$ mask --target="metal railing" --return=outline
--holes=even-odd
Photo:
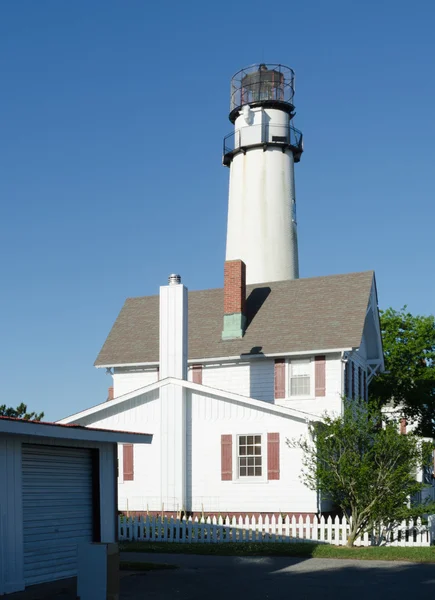
[[[303,136],[302,132],[292,126],[278,125],[274,125],[266,123],[247,126],[236,130],[224,137],[223,146],[224,163],[231,160],[233,155],[250,147],[265,145],[274,145],[291,148],[295,158],[295,162],[298,162],[303,151]]]
[[[282,64],[256,64],[242,69],[233,76],[231,82],[231,99],[230,108],[231,112],[246,104],[253,104],[267,102],[277,102],[281,103],[292,104],[294,93],[294,70]]]

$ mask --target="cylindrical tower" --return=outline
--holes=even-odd
[[[241,70],[231,80],[231,106],[229,118],[234,125],[234,131],[224,138],[223,163],[230,168],[230,177],[226,253],[226,260],[242,259],[246,264],[246,283],[262,283],[299,278],[294,170],[294,163],[299,162],[303,149],[302,133],[291,125],[294,114],[294,71],[280,64],[258,64]]]

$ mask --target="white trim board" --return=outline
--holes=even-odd
[[[340,353],[348,351],[353,351],[358,348],[352,347],[347,347],[343,348],[318,349],[299,351],[275,353],[242,354],[233,356],[202,358],[189,358],[188,363],[189,365],[201,363],[200,364],[243,361],[295,356],[320,355]],[[157,367],[159,364],[158,360],[153,362],[127,363],[96,365],[96,368],[104,368],[108,369],[112,368],[129,367],[144,367],[148,368]]]
[[[192,391],[217,397],[223,400],[235,402],[248,406],[272,413],[301,422],[318,421],[323,419],[314,414],[276,405],[262,400],[258,400],[237,394],[184,380],[173,378],[167,378],[153,383],[108,401],[99,404],[95,406],[60,420],[59,423],[64,424],[70,424],[79,423],[81,419],[104,412],[112,407],[117,406],[134,398],[148,393],[167,385],[177,385],[183,387]]]

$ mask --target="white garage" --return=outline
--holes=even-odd
[[[119,432],[80,427],[31,422],[0,417],[0,594],[19,591],[30,585],[77,575],[77,549],[80,542],[115,542],[117,537],[117,443],[151,443],[152,435]]]

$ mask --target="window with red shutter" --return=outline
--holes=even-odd
[[[133,444],[123,444],[123,481],[134,481],[134,448]]]
[[[326,376],[325,372],[326,368],[326,356],[315,356],[315,397],[321,396],[325,396],[326,392]]]
[[[192,368],[192,382],[200,384],[202,384],[202,365],[193,365]]]
[[[233,459],[232,454],[232,435],[221,435],[221,480],[224,481],[232,480],[232,465]]]
[[[285,390],[285,359],[276,359],[274,369],[275,369],[274,374],[274,397],[277,399],[284,398],[286,397]]]
[[[280,480],[280,452],[279,433],[267,433],[267,452],[268,474],[268,480]]]

